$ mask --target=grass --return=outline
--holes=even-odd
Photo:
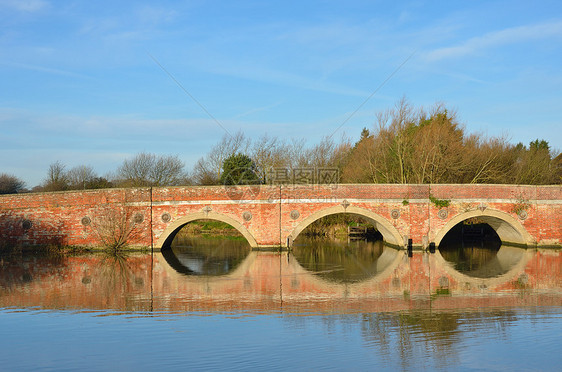
[[[199,236],[210,239],[219,238],[226,238],[234,240],[244,239],[241,233],[231,225],[220,221],[212,220],[197,220],[185,225],[178,234],[178,236]]]

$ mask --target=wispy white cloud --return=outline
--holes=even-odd
[[[276,85],[352,97],[366,97],[382,81],[386,78],[386,74],[401,62],[415,48],[402,42],[403,32],[388,33],[394,27],[391,20],[380,18],[371,18],[353,22],[342,18],[337,20],[302,22],[285,21],[273,24],[262,24],[240,29],[218,31],[219,36],[210,37],[191,47],[185,59],[195,68],[199,68],[207,72]],[[364,78],[358,80],[348,77],[363,73]],[[232,48],[232,45],[240,45],[240,48]]]
[[[177,11],[160,7],[148,6],[138,6],[127,10],[126,15],[120,14],[109,16],[97,16],[87,17],[82,21],[82,25],[77,32],[81,35],[88,35],[93,38],[99,38],[107,40],[122,40],[126,41],[150,39],[164,30],[171,23],[177,18]]]
[[[92,146],[98,146],[111,147],[114,140],[135,143],[149,143],[157,139],[170,142],[183,141],[187,138],[203,138],[209,135],[210,131],[216,132],[219,139],[224,133],[213,120],[206,118],[174,119],[153,119],[144,117],[140,115],[99,115],[95,116],[73,115],[38,112],[26,109],[4,107],[0,107],[0,127],[6,128],[0,135],[0,140],[11,136],[22,139],[18,146],[34,147],[39,142],[49,143],[53,148],[57,148],[61,142],[76,143],[80,141],[86,141]],[[221,120],[221,124],[232,131],[241,126],[241,122],[233,120]]]
[[[49,7],[49,2],[42,0],[0,0],[0,9],[2,8],[6,9],[10,9],[22,12],[30,12],[30,13],[39,11]]]
[[[373,33],[374,27],[371,23],[363,24],[348,24],[344,22],[333,22],[329,23],[321,23],[292,28],[288,31],[282,32],[277,38],[280,40],[286,40],[290,42],[302,44],[310,47],[322,49],[334,49],[343,45],[358,44],[368,39],[372,39],[378,35]]]
[[[137,18],[140,23],[145,25],[149,24],[153,25],[165,23],[175,20],[179,13],[175,10],[169,9],[163,7],[159,7],[144,5],[134,11]]]
[[[462,57],[476,53],[484,49],[505,45],[513,44],[531,41],[539,39],[558,38],[562,38],[562,20],[556,22],[552,22],[514,27],[488,33],[482,36],[471,38],[458,45],[435,49],[425,54],[425,58],[430,61],[435,61],[450,58]]]
[[[211,73],[273,84],[277,85],[297,88],[307,90],[350,96],[365,97],[369,92],[329,81],[323,78],[308,77],[294,72],[284,70],[280,68],[270,67],[263,65],[259,65],[246,60],[236,62],[229,58],[213,57],[207,56],[206,61],[213,61],[205,65],[200,64],[199,68]],[[223,63],[223,61],[229,61],[230,63]]]
[[[265,106],[253,108],[235,116],[234,119],[238,119],[260,112],[265,111],[278,106],[282,104],[282,102],[277,102],[272,104]]]
[[[0,62],[0,65],[8,66],[13,67],[20,69],[30,70],[48,73],[51,74],[66,76],[70,77],[85,78],[89,78],[89,76],[66,70],[48,67],[30,64],[13,62]]]
[[[440,75],[445,76],[457,81],[468,82],[480,84],[488,84],[491,82],[480,79],[474,77],[464,73],[460,73],[452,72],[444,70],[432,70],[431,72],[436,75]]]

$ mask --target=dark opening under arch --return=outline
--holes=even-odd
[[[533,239],[517,219],[507,213],[490,209],[482,210],[475,210],[462,213],[454,217],[445,224],[437,233],[434,240],[437,247],[441,242],[448,232],[452,230],[456,226],[464,221],[472,219],[477,219],[482,223],[489,225],[495,232],[504,245],[511,245],[525,247],[533,244]]]

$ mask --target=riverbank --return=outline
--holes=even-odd
[[[231,239],[236,238],[243,238],[243,235],[239,231],[229,224],[220,221],[212,220],[198,220],[189,223],[180,230],[176,236],[176,238],[181,238],[194,236],[198,236],[210,238],[227,238]]]

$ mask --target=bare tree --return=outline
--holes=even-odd
[[[66,173],[66,177],[68,181],[69,187],[73,189],[86,189],[93,180],[97,178],[97,176],[94,170],[91,166],[80,165],[72,168]]]
[[[349,140],[343,135],[340,143],[336,143],[331,136],[324,136],[321,141],[306,152],[308,161],[310,167],[319,168],[332,167],[336,168],[342,163],[343,159],[347,154],[351,147]]]
[[[219,179],[215,170],[211,166],[210,162],[208,162],[206,158],[200,158],[196,163],[193,169],[192,176],[194,183],[200,185],[215,185],[219,184]]]
[[[266,134],[261,137],[251,145],[250,156],[256,165],[258,175],[261,180],[265,180],[268,174],[275,168],[288,168],[290,164],[290,157],[289,146],[284,142],[275,137],[271,137]]]
[[[15,176],[4,173],[0,174],[0,194],[11,194],[18,193],[24,190],[25,186],[24,182]]]
[[[127,246],[131,238],[135,237],[137,233],[135,218],[130,208],[124,204],[120,206],[110,205],[104,205],[98,206],[91,223],[93,230],[97,236],[99,241],[103,248],[113,251],[117,251]]]
[[[369,148],[363,148],[361,152],[352,152],[356,155],[362,154],[368,156],[367,160],[369,170],[368,177],[370,182],[381,183],[407,183],[410,175],[406,164],[407,160],[413,150],[411,133],[411,129],[415,124],[415,114],[410,104],[403,98],[398,102],[394,108],[377,114],[377,124],[371,140],[363,142],[362,147],[369,143]],[[353,165],[353,160],[346,162]]]
[[[187,175],[184,170],[184,163],[176,156],[169,156],[163,157],[161,156],[156,158],[150,173],[150,179],[153,186],[179,185],[185,182]]]
[[[126,186],[137,187],[160,186],[168,186],[179,185],[185,182],[187,175],[184,171],[184,163],[176,156],[158,156],[154,154],[142,152],[131,159],[126,159],[118,169],[116,176],[120,182]]]
[[[304,138],[299,139],[297,138],[292,138],[288,146],[289,162],[289,169],[295,169],[305,167],[309,165],[307,150],[305,146],[306,142]]]
[[[65,166],[62,162],[57,161],[49,165],[47,176],[43,184],[43,191],[60,191],[68,189],[68,182],[67,175],[65,170]]]
[[[194,181],[199,184],[218,184],[221,176],[223,163],[228,158],[238,153],[247,154],[250,142],[243,133],[239,131],[233,135],[226,134],[222,137],[220,142],[211,148],[210,152],[204,157],[199,159],[194,168],[193,175]]]

